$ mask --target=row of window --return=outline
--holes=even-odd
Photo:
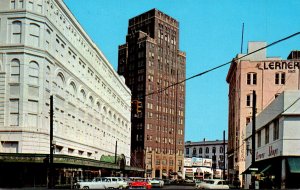
[[[279,72],[275,73],[275,84],[280,85],[284,85],[286,81],[286,76],[285,72]],[[257,73],[251,72],[249,73],[247,73],[247,85],[256,85],[257,83]]]
[[[279,119],[275,119],[272,123],[273,127],[273,141],[277,140],[278,138],[279,140]],[[270,142],[270,125],[268,125],[263,129],[264,131],[264,143],[267,144]],[[262,130],[259,130],[257,133],[257,147],[261,147],[262,145]]]
[[[111,120],[114,119],[113,121],[117,122],[123,126],[128,127],[119,117],[117,118],[116,114],[112,114],[112,112],[107,110],[106,106],[101,106],[100,102],[99,101],[95,101],[93,96],[89,96],[87,101],[87,94],[83,88],[81,88],[79,92],[79,90],[77,90],[77,86],[74,81],[71,81],[68,86],[67,89],[67,93],[74,97],[78,97],[81,102],[86,103],[93,109],[95,104],[97,108],[97,111],[101,112],[103,110],[104,114],[110,118]],[[31,61],[29,64],[29,80],[29,84],[34,85],[39,85],[39,65],[35,61]],[[21,82],[20,81],[20,61],[17,59],[13,59],[11,62],[10,73],[11,77],[10,78],[10,82],[17,83]],[[57,87],[63,90],[64,89],[66,85],[66,81],[63,73],[62,72],[58,72],[58,73],[55,80],[54,81]],[[49,77],[51,76],[50,72],[50,68],[51,67],[47,66],[46,73],[46,83],[49,83]],[[11,90],[11,92],[15,92],[13,91]],[[12,114],[16,115],[15,113]]]
[[[202,148],[201,146],[198,150],[199,155],[200,154],[203,154],[203,149],[205,149],[205,153],[208,154],[210,153],[210,147]],[[196,147],[194,147],[192,153],[194,155],[198,154],[197,153],[197,151]],[[224,153],[224,148],[222,147],[219,148],[219,153]],[[189,155],[190,151],[190,148],[186,148],[186,155]],[[213,154],[214,151],[216,151],[216,147],[212,147],[211,149]]]

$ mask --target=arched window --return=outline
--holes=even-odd
[[[51,31],[48,29],[47,28],[45,37],[46,43],[46,51],[49,51],[51,38]]]
[[[20,61],[17,59],[13,59],[11,62],[11,68],[10,66],[11,72],[10,70],[11,76],[11,82],[15,82],[18,83],[20,79]]]
[[[225,152],[224,151],[223,147],[220,147],[219,152],[221,153]]]
[[[72,81],[69,85],[69,90],[70,96],[71,94],[74,98],[76,94],[77,89],[76,91],[76,86],[74,82]]]
[[[196,148],[193,148],[193,155],[196,155]]]
[[[104,105],[103,110],[104,114],[107,114],[107,110],[105,106]]]
[[[64,75],[62,73],[58,73],[56,80],[57,84],[58,87],[62,89],[64,88],[65,80]]]
[[[86,93],[85,92],[83,89],[81,89],[80,94],[80,100],[83,102],[85,102],[86,97]]]
[[[90,96],[89,99],[89,104],[92,108],[93,107],[94,101],[92,96]]]
[[[30,40],[29,38],[30,43],[34,46],[39,46],[40,30],[40,26],[36,24],[32,23],[30,25]]]
[[[13,22],[12,23],[12,27],[11,29],[12,33],[11,42],[14,43],[21,43],[22,26],[22,23],[19,21],[15,21]]]
[[[38,85],[39,83],[39,66],[35,61],[31,61],[29,64],[29,83],[34,85]]]
[[[189,155],[189,148],[186,148],[186,155]]]
[[[101,104],[98,102],[96,103],[97,107],[97,111],[100,111],[101,109]]]
[[[202,148],[199,148],[199,154],[202,154]]]
[[[206,147],[205,153],[207,153],[208,155],[209,151],[209,147]]]

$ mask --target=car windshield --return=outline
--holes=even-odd
[[[204,181],[209,184],[214,184],[215,181],[211,180],[206,180],[208,181]]]

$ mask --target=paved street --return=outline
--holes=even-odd
[[[161,189],[195,189],[194,186],[188,185],[166,185]],[[156,189],[160,189],[158,188],[153,188]]]

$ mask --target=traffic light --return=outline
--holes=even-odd
[[[141,113],[142,111],[142,102],[138,100],[136,106],[136,113]]]
[[[137,100],[134,100],[130,103],[132,104],[131,107],[131,112],[134,114],[138,113],[137,112]]]

